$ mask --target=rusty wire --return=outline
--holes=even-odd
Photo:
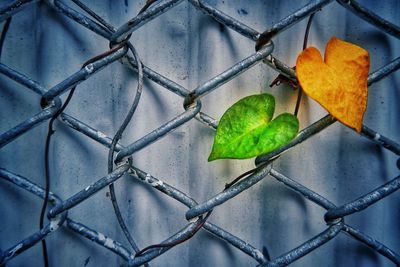
[[[120,133],[114,138],[108,137],[98,130],[65,113],[61,113],[58,120],[73,130],[77,131],[111,149],[110,156],[115,161],[116,167],[109,166],[110,173],[66,199],[60,199],[54,192],[49,192],[48,198],[51,208],[48,212],[49,223],[36,232],[10,247],[0,250],[0,265],[4,264],[18,255],[36,244],[61,227],[67,227],[77,234],[86,237],[123,258],[128,266],[138,266],[149,262],[173,247],[165,244],[177,245],[183,242],[190,242],[190,238],[201,228],[232,245],[254,259],[261,266],[286,266],[321,246],[341,233],[345,233],[358,241],[363,243],[395,264],[400,266],[400,255],[374,238],[344,222],[345,216],[359,212],[396,191],[400,188],[400,176],[346,204],[337,206],[324,197],[283,174],[272,166],[272,162],[292,147],[300,144],[337,121],[329,114],[300,131],[296,138],[289,143],[267,155],[256,157],[256,165],[261,166],[247,176],[230,184],[225,190],[202,203],[198,203],[187,194],[133,165],[129,159],[132,154],[149,145],[190,120],[195,119],[215,129],[217,125],[214,119],[201,111],[201,98],[217,89],[223,84],[260,62],[264,62],[289,80],[296,81],[295,71],[271,54],[274,48],[273,37],[331,3],[332,0],[314,0],[278,22],[262,33],[260,33],[201,0],[187,0],[195,7],[231,29],[255,42],[256,52],[204,83],[199,85],[193,90],[187,89],[140,63],[139,57],[129,45],[122,45],[105,56],[99,57],[56,85],[49,89],[7,65],[0,63],[0,73],[21,84],[39,95],[45,103],[41,111],[0,135],[0,148],[6,145],[38,125],[54,117],[62,106],[59,96],[69,91],[97,71],[115,61],[120,60],[140,73],[142,67],[144,76],[183,98],[185,110],[181,114],[125,147],[118,143]],[[326,210],[324,218],[328,228],[309,240],[275,258],[270,259],[265,249],[260,250],[220,227],[202,218],[217,206],[222,204],[264,179],[268,175]],[[89,198],[102,189],[119,180],[125,173],[140,181],[149,184],[154,188],[188,207],[185,214],[188,224],[153,249],[143,250],[137,255],[138,248],[131,250],[109,237],[74,220],[68,216],[68,210]],[[77,11],[62,0],[54,0],[45,2],[61,16],[66,16],[83,26],[108,40],[113,45],[127,42],[131,33],[156,17],[174,7],[184,0],[171,0],[149,1],[139,14],[120,27],[115,28],[85,6],[80,6],[91,18]],[[374,26],[398,39],[400,38],[400,28],[382,18],[354,0],[348,1],[336,0],[339,4]],[[45,189],[26,178],[1,167],[0,176],[3,180],[11,183],[41,198],[45,198],[46,194]],[[400,155],[400,144],[363,125],[361,134],[365,137],[397,155]],[[0,7],[0,21],[10,21],[12,16],[36,1],[30,0],[18,0]],[[400,68],[400,58],[396,58],[388,64],[371,73],[368,78],[369,85],[379,81]],[[133,57],[128,54],[128,47],[133,53]],[[140,101],[138,97],[134,102],[133,107]],[[113,150],[118,153],[113,157]]]

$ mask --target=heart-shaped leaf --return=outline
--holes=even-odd
[[[296,71],[299,82],[305,93],[322,105],[326,110],[341,122],[359,132],[361,131],[363,116],[366,109],[368,92],[367,87],[367,80],[369,69],[369,55],[367,51],[358,46],[333,37],[326,46],[324,62],[320,53],[316,48],[312,47],[306,49],[298,56],[296,66]]]
[[[290,141],[298,134],[299,124],[297,117],[287,113],[281,114],[271,121],[275,107],[275,101],[273,96],[269,94],[261,94],[246,97],[233,104],[223,115],[219,123],[213,145],[212,151],[207,161],[212,161],[217,159],[228,158],[242,159],[254,157],[270,152],[280,147]]]

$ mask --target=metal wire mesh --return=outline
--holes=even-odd
[[[283,174],[272,166],[272,162],[289,149],[307,140],[317,133],[325,129],[336,121],[331,115],[326,116],[303,129],[293,141],[268,155],[261,156],[256,159],[256,164],[267,163],[264,167],[225,190],[202,203],[197,203],[195,199],[171,185],[132,165],[130,159],[131,155],[163,137],[176,128],[193,119],[197,120],[215,129],[217,125],[216,120],[202,112],[201,98],[217,89],[222,85],[262,61],[278,72],[291,79],[297,79],[294,70],[272,55],[274,49],[273,38],[278,34],[329,4],[333,0],[323,0],[313,1],[278,22],[264,32],[260,33],[201,0],[187,0],[190,4],[219,22],[255,42],[257,51],[218,75],[199,85],[193,90],[189,90],[144,65],[143,72],[146,78],[155,82],[184,99],[184,112],[125,147],[117,143],[115,149],[118,153],[115,158],[116,167],[112,172],[96,181],[67,199],[62,199],[50,192],[49,201],[53,206],[48,213],[49,222],[46,226],[17,243],[0,251],[0,265],[4,264],[62,227],[67,227],[78,235],[84,236],[123,258],[128,266],[140,266],[158,257],[174,246],[160,246],[137,255],[135,250],[130,250],[117,241],[68,217],[68,210],[83,202],[105,187],[115,182],[125,174],[129,175],[163,193],[188,207],[185,215],[188,222],[186,226],[161,243],[177,245],[181,242],[188,242],[200,227],[235,247],[256,260],[259,266],[285,266],[306,255],[342,233],[346,233],[356,240],[363,243],[397,265],[400,265],[400,255],[382,243],[344,222],[346,216],[363,210],[386,197],[400,188],[400,176],[346,204],[337,206],[324,197]],[[202,220],[204,214],[250,188],[268,175],[326,210],[324,218],[328,228],[309,240],[276,258],[270,259],[267,254],[213,223]],[[66,16],[83,26],[110,41],[111,46],[122,44],[119,49],[90,63],[58,84],[49,89],[7,65],[0,63],[0,73],[25,86],[42,97],[43,110],[0,135],[1,148],[36,126],[52,118],[61,107],[59,96],[66,92],[111,63],[120,60],[136,71],[140,64],[129,53],[130,44],[126,42],[131,33],[163,13],[175,7],[183,0],[164,0],[158,1],[146,10],[116,29],[101,22],[102,18],[87,12],[93,19],[69,6],[62,0],[46,1],[60,16]],[[355,1],[337,0],[340,5],[381,30],[400,39],[400,28],[375,14]],[[111,147],[112,139],[96,129],[63,112],[58,121],[107,147]],[[45,196],[45,190],[28,179],[4,168],[0,168],[0,177],[5,180],[41,198]],[[362,136],[400,156],[400,145],[392,140],[363,125]],[[371,73],[368,78],[369,85],[379,81],[400,68],[400,58],[396,58],[388,64]],[[0,23],[31,4],[32,0],[18,0],[0,7]]]

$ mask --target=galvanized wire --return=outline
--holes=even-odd
[[[362,211],[400,189],[400,176],[352,201],[338,207],[326,198],[283,174],[272,166],[274,160],[291,148],[300,144],[337,121],[332,116],[328,115],[306,127],[288,144],[266,155],[258,157],[254,163],[261,166],[257,171],[201,204],[187,194],[133,165],[129,159],[131,155],[163,137],[176,128],[195,118],[213,129],[217,128],[216,120],[202,112],[201,98],[207,94],[211,93],[230,80],[260,62],[264,62],[279,73],[296,81],[295,71],[272,55],[274,48],[273,37],[331,3],[333,0],[323,0],[313,1],[276,23],[262,33],[257,31],[201,0],[187,0],[190,4],[219,22],[255,42],[256,52],[192,90],[187,89],[140,63],[139,57],[132,46],[123,46],[106,57],[96,60],[49,89],[9,66],[0,63],[0,73],[33,91],[44,99],[46,103],[41,111],[0,135],[0,148],[6,145],[38,125],[53,117],[61,107],[61,101],[58,97],[111,63],[118,60],[141,74],[143,69],[144,76],[183,98],[185,111],[139,139],[126,146],[119,145],[120,131],[114,139],[68,114],[62,113],[58,120],[71,129],[79,132],[111,149],[110,155],[112,159],[114,149],[117,153],[115,158],[116,168],[109,167],[110,172],[73,195],[63,200],[54,193],[49,193],[49,202],[52,206],[48,213],[49,222],[46,226],[17,243],[5,249],[0,250],[0,265],[4,264],[62,227],[66,227],[76,234],[89,239],[119,256],[130,266],[138,266],[146,263],[168,251],[173,246],[165,246],[136,255],[137,248],[133,251],[125,247],[119,242],[69,217],[68,210],[86,200],[107,186],[117,181],[126,174],[132,178],[150,185],[155,189],[174,199],[188,208],[185,216],[189,223],[161,243],[165,244],[188,242],[200,226],[217,237],[225,241],[257,261],[260,266],[284,266],[290,264],[343,233],[364,244],[396,264],[400,266],[400,255],[382,243],[344,222],[346,216]],[[327,224],[327,228],[299,246],[272,259],[250,244],[211,222],[202,222],[201,216],[260,182],[267,177],[271,177],[326,210],[324,218]],[[119,28],[115,28],[85,6],[81,6],[92,18],[77,11],[62,0],[49,0],[45,2],[60,16],[66,16],[114,44],[126,42],[132,32],[179,4],[183,0],[161,0],[154,3]],[[338,0],[339,4],[350,10],[362,19],[396,38],[400,37],[399,26],[387,21],[354,0],[346,1]],[[2,179],[41,198],[45,197],[45,190],[28,179],[1,167],[0,174]],[[363,125],[361,135],[399,156],[400,144]],[[388,64],[371,73],[368,78],[368,85],[379,81],[400,68],[400,58],[396,58]],[[34,1],[22,1],[18,0],[0,7],[0,22],[9,19]],[[126,127],[140,98],[136,97],[129,119],[123,123]],[[128,47],[132,50],[134,57],[128,55]],[[54,187],[54,192],[61,190]]]

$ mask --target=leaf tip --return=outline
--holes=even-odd
[[[214,160],[218,159],[218,156],[213,152],[211,152],[208,158],[208,162],[214,161]]]

